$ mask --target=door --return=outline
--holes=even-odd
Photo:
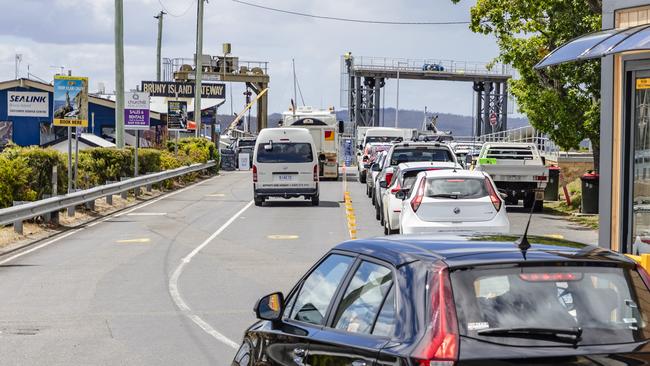
[[[350,366],[370,366],[374,365],[381,348],[389,342],[393,324],[385,320],[391,319],[395,301],[393,286],[393,272],[388,266],[368,261],[361,261],[356,268],[345,289],[340,295],[336,303],[336,310],[331,312],[329,316],[328,326],[311,337],[308,355],[306,364],[313,366]]]
[[[250,353],[254,364],[290,366],[303,366],[311,338],[320,331],[326,320],[326,314],[332,303],[335,295],[342,282],[355,260],[352,256],[333,253],[326,257],[298,284],[285,303],[283,319],[279,324],[275,325],[270,322],[263,322],[255,329],[249,331],[245,339],[252,344]]]

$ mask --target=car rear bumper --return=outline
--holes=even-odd
[[[308,197],[314,196],[319,194],[318,185],[314,188],[258,188],[254,189],[255,196],[260,197],[282,197],[286,198],[297,197],[303,196]]]
[[[420,234],[446,232],[448,233],[459,232],[475,232],[488,233],[507,234],[510,230],[510,223],[504,211],[499,212],[493,219],[486,221],[462,222],[453,222],[449,221],[431,222],[421,220],[416,214],[409,210],[402,215],[401,230],[401,234]]]

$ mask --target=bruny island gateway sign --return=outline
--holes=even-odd
[[[142,92],[148,93],[152,96],[174,98],[194,98],[194,83],[163,82],[153,81],[142,81],[141,86]],[[224,99],[226,94],[225,91],[225,84],[219,83],[213,84],[203,84],[201,88],[201,98],[210,99]]]

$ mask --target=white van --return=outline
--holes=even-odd
[[[385,127],[371,127],[363,130],[364,136],[357,148],[357,159],[358,177],[360,183],[366,183],[366,176],[367,168],[364,164],[363,160],[364,156],[364,150],[369,143],[396,143],[408,141],[412,141],[417,135],[417,130],[413,129]]]
[[[301,196],[311,200],[313,206],[319,205],[319,175],[315,144],[309,130],[302,128],[266,128],[259,133],[253,156],[253,175],[254,201],[257,206],[261,206],[267,198],[272,197],[292,198]]]

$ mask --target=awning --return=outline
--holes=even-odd
[[[568,62],[592,59],[598,58],[618,53],[640,50],[650,50],[650,24],[623,29],[611,29],[585,35],[572,40],[551,52],[534,67],[538,69],[563,63]]]

